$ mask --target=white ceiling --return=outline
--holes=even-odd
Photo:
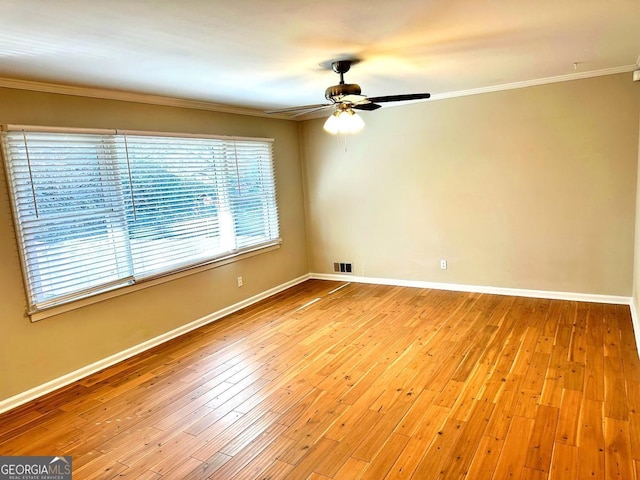
[[[318,66],[322,62],[349,54],[364,59],[346,75],[346,81],[362,85],[363,93],[372,96],[430,91],[436,97],[524,82],[542,82],[634,70],[640,53],[640,0],[399,0],[380,2],[369,0],[232,0],[1,0],[0,5],[0,77],[22,80],[151,94],[262,110],[324,102],[324,88],[337,82],[337,75]]]

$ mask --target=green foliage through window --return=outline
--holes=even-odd
[[[12,130],[2,136],[31,312],[97,293],[279,242],[279,230],[272,153],[272,141],[236,138],[204,138],[111,133],[59,132]]]

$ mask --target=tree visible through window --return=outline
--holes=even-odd
[[[19,241],[32,311],[205,263],[279,242],[279,232],[271,141],[233,138],[205,138],[106,133],[28,131],[23,129],[4,132],[3,141]]]

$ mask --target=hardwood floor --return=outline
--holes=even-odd
[[[621,306],[310,280],[283,293],[114,366],[0,417],[0,455],[73,455],[74,479],[144,478],[149,479],[348,479],[353,478],[458,479],[640,479],[640,368],[628,306]]]

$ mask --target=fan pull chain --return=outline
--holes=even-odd
[[[347,139],[349,135],[345,134],[337,134],[335,135],[336,141],[339,144],[341,140],[341,137],[344,141],[344,152],[347,153],[348,151],[348,144]]]

